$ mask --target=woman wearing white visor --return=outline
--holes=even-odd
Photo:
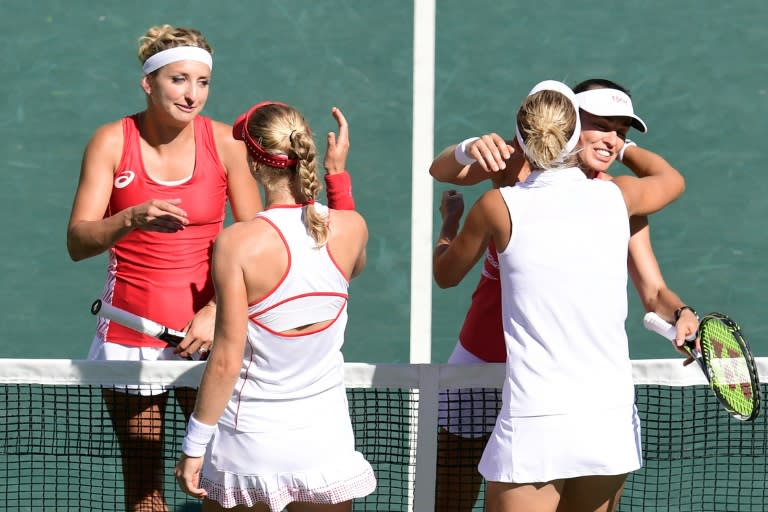
[[[439,437],[437,479],[437,503],[440,510],[472,510],[482,482],[476,466],[493,426],[501,402],[494,391],[475,390],[473,403],[465,402],[457,406],[448,404],[457,394],[445,393],[441,405],[441,430]],[[578,157],[580,166],[589,177],[609,178],[607,172],[610,166],[621,154],[624,158],[623,163],[639,176],[670,167],[668,163],[658,155],[624,140],[631,126],[644,133],[648,127],[634,112],[628,90],[606,79],[589,79],[577,85],[573,92],[596,91],[587,95],[588,112],[581,104],[580,114],[582,129]],[[519,152],[514,152],[504,139],[494,132],[447,148],[433,162],[429,172],[439,181],[460,185],[472,185],[489,179],[495,187],[525,179],[530,170]],[[452,364],[467,364],[485,362],[505,362],[506,356],[500,319],[501,290],[498,278],[498,262],[495,248],[491,246],[486,252],[482,271],[456,345],[448,361]],[[653,251],[646,217],[632,217],[630,221],[632,232],[629,244],[628,270],[646,311],[654,311],[669,321],[676,322],[679,337],[695,331],[699,325],[695,313],[666,285]],[[461,196],[444,196],[445,201],[455,201]]]
[[[643,133],[647,132],[647,127],[644,121],[635,114],[631,98],[626,89],[611,81],[602,79],[591,79],[580,83],[574,89],[579,103],[582,126],[582,146],[586,154],[580,156],[580,164],[586,171],[603,172],[617,158],[622,161],[626,149],[637,144],[625,140],[630,126]],[[601,135],[601,131],[609,136]]]
[[[590,178],[611,179],[607,172],[608,168],[617,158],[639,177],[648,176],[670,166],[660,155],[640,147],[626,137],[631,126],[644,134],[647,130],[647,125],[634,111],[629,91],[616,83],[605,79],[589,79],[578,84],[574,89],[579,104],[582,127],[580,165]],[[682,340],[698,330],[698,318],[694,309],[686,305],[679,296],[667,287],[651,245],[649,224],[647,216],[632,216],[630,220],[631,237],[629,244],[628,270],[646,311],[655,312],[677,326],[677,340]],[[686,355],[685,364],[692,362]]]

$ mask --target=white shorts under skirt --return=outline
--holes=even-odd
[[[438,425],[450,433],[465,438],[477,438],[485,436],[492,432],[501,406],[501,389],[485,388],[467,388],[465,389],[457,389],[441,390],[439,400]],[[458,341],[448,361],[448,364],[472,364],[485,362],[464,348]]]
[[[252,506],[258,503],[266,503],[272,512],[280,512],[293,501],[326,504],[334,504],[365,496],[375,491],[376,481],[372,467],[354,447],[354,437],[348,411],[345,390],[341,389],[323,393],[318,402],[315,396],[301,401],[311,400],[315,403],[296,404],[303,410],[311,410],[311,420],[304,425],[294,424],[289,426],[277,418],[272,429],[263,428],[258,432],[243,432],[220,424],[209,446],[205,458],[200,486],[208,492],[208,498],[227,508],[239,505]]]
[[[172,347],[161,348],[128,346],[110,342],[106,342],[97,334],[93,340],[87,358],[91,361],[148,361],[171,360],[186,360],[177,354]],[[115,386],[115,390],[136,395],[149,396],[162,394],[168,390],[167,386],[143,384],[145,385],[135,385]]]
[[[634,405],[621,408],[591,413],[525,417],[499,418],[478,466],[480,472],[487,481],[515,483],[547,482],[558,479],[595,475],[616,475],[628,473],[639,469],[642,464],[640,422]]]

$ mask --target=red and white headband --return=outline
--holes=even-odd
[[[250,116],[257,110],[265,106],[271,105],[288,106],[284,103],[269,101],[263,101],[253,106],[247,111],[239,116],[236,120],[233,126],[233,135],[235,139],[244,141],[250,155],[255,161],[272,168],[283,169],[294,166],[298,163],[298,159],[291,159],[287,155],[271,153],[264,148],[259,141],[255,140],[248,131],[247,127]]]

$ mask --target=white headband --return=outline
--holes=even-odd
[[[628,117],[632,119],[632,126],[641,132],[647,132],[647,127],[643,120],[634,113],[631,99],[627,94],[617,89],[605,88],[600,88],[581,92],[576,95],[580,108],[591,114],[602,117]]]
[[[192,46],[180,46],[161,51],[149,57],[143,64],[143,74],[147,75],[168,64],[183,60],[193,60],[207,65],[212,71],[212,57],[210,53],[203,48]]]
[[[545,90],[550,90],[558,92],[566,96],[571,102],[576,114],[576,120],[573,134],[568,141],[558,160],[563,161],[575,148],[579,141],[581,126],[579,116],[579,105],[576,96],[570,88],[562,82],[551,80],[546,80],[539,83],[529,92],[528,97],[538,92]],[[519,128],[516,122],[516,131],[515,136],[521,148],[528,158],[531,159]]]

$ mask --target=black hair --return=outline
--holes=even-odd
[[[582,81],[573,88],[573,92],[576,94],[589,90],[604,88],[616,89],[622,91],[630,97],[632,97],[628,89],[608,79],[597,78],[593,78]]]

